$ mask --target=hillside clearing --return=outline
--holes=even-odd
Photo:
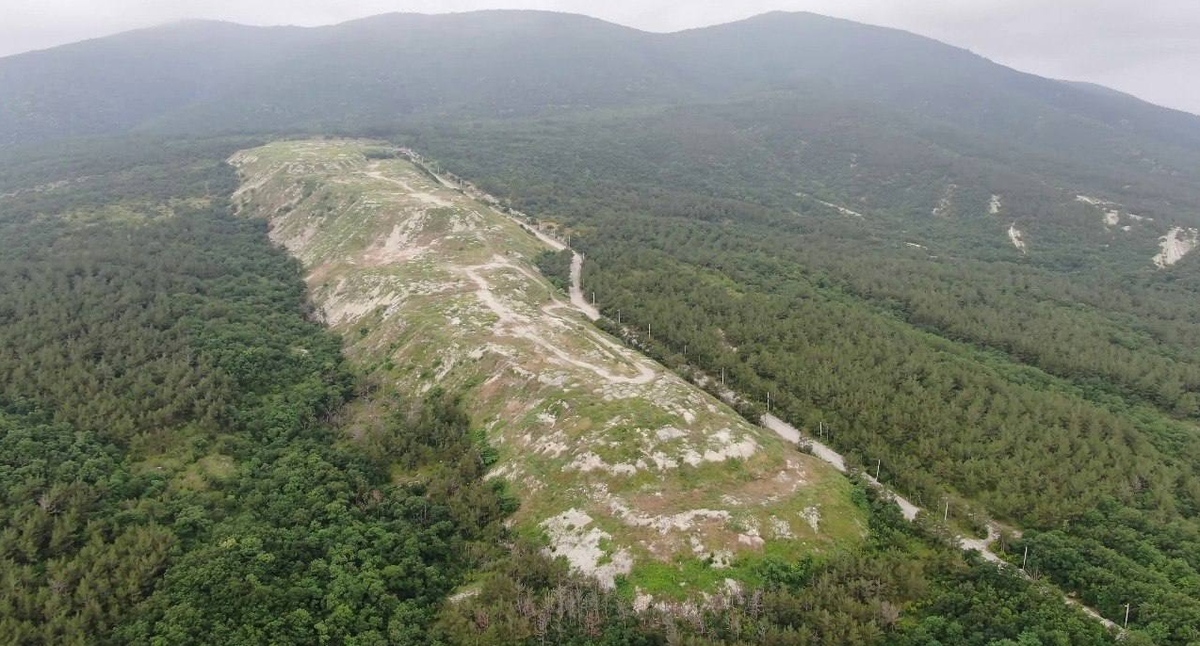
[[[426,392],[435,386],[464,394],[466,406],[500,456],[491,475],[509,480],[523,504],[512,520],[518,531],[544,536],[548,550],[609,586],[623,585],[665,598],[682,598],[712,590],[759,558],[769,541],[773,552],[796,557],[859,541],[866,531],[861,513],[849,500],[849,483],[833,469],[744,420],[719,401],[593,327],[588,320],[597,315],[576,288],[565,301],[531,263],[541,250],[563,244],[502,212],[480,194],[473,197],[447,179],[436,180],[405,160],[367,160],[367,143],[348,141],[279,142],[233,157],[245,181],[237,200],[242,213],[270,220],[272,238],[305,263],[310,293],[328,323],[346,338],[348,356],[367,374],[404,392]],[[357,435],[377,431],[381,412],[351,405],[351,427]],[[679,576],[666,588],[657,575],[664,564],[679,568]],[[573,272],[581,271],[582,258],[576,255]]]

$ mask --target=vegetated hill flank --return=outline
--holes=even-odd
[[[1194,227],[1200,201],[1200,117],[1153,106],[1126,95],[1020,73],[955,47],[903,32],[808,14],[771,14],[726,25],[671,34],[652,34],[570,14],[498,11],[436,16],[392,14],[317,29],[245,27],[220,23],[185,23],[0,59],[0,151],[78,135],[308,132],[388,135],[456,130],[468,140],[492,132],[526,138],[557,128],[574,148],[595,128],[611,129],[600,152],[628,167],[639,157],[654,159],[654,179],[794,211],[797,192],[859,214],[896,216],[892,228],[929,227],[922,222],[934,210],[947,221],[941,231],[970,237],[990,255],[1020,256],[1006,233],[1013,220],[1024,235],[1030,262],[1080,265],[1091,258],[1123,256],[1149,268],[1160,237],[1175,226]],[[1079,218],[1075,194],[1102,196],[1158,223],[1120,239],[1108,252],[1109,234]],[[660,147],[677,143],[703,164],[691,169],[668,160]],[[1008,222],[981,220],[993,195],[1003,196]]]
[[[611,586],[625,576],[633,589],[660,597],[678,597],[722,587],[745,576],[751,563],[768,554],[793,557],[859,541],[865,529],[860,513],[849,501],[849,483],[827,466],[741,418],[707,394],[591,326],[537,271],[532,260],[547,246],[509,217],[440,183],[405,160],[368,158],[371,145],[352,141],[310,141],[273,144],[234,156],[245,182],[235,198],[245,213],[270,219],[273,237],[305,263],[311,295],[330,325],[347,338],[349,355],[374,382],[406,392],[463,389],[468,410],[499,453],[492,475],[510,480],[523,503],[514,520],[526,532],[545,533],[551,551]],[[386,411],[359,405],[350,423],[367,442],[385,432]]]
[[[505,11],[439,16],[393,14],[322,28],[255,28],[222,23],[188,22],[8,58],[0,62],[0,90],[13,99],[0,108],[0,143],[23,143],[74,135],[110,134],[135,130],[210,132],[217,130],[271,130],[387,124],[409,115],[455,113],[524,115],[544,108],[622,106],[633,100],[677,100],[685,91],[653,59],[640,33],[593,19],[554,13]]]
[[[652,34],[576,15],[526,11],[490,11],[447,15],[391,14],[313,29],[244,27],[225,23],[187,22],[0,59],[0,90],[7,98],[0,110],[0,144],[27,143],[80,134],[112,134],[140,129],[198,131],[387,125],[419,115],[525,116],[549,111],[722,101],[763,93],[813,90],[887,107],[898,114],[936,120],[946,126],[1048,151],[1064,145],[1131,154],[1132,141],[1148,142],[1163,150],[1200,147],[1200,119],[1121,95],[1020,73],[958,48],[909,33],[804,13],[772,13],[736,23],[672,34]]]

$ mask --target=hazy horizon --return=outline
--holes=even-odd
[[[1063,0],[1050,9],[1032,0],[969,0],[949,6],[935,0],[754,0],[733,4],[704,0],[692,2],[613,0],[600,5],[590,0],[525,0],[503,3],[492,0],[405,0],[310,0],[298,4],[273,0],[246,5],[232,0],[59,0],[51,4],[29,4],[0,0],[8,18],[0,28],[0,57],[188,20],[220,20],[254,26],[292,25],[306,27],[324,26],[390,12],[439,14],[491,9],[534,9],[586,15],[633,28],[662,33],[727,23],[774,11],[804,11],[909,31],[969,50],[1009,67],[1050,78],[1096,83],[1163,106],[1200,114],[1200,87],[1178,81],[1200,76],[1200,38],[1200,8],[1178,0],[1148,0],[1135,7],[1119,0]]]

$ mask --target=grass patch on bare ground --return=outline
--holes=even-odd
[[[675,600],[724,588],[726,579],[748,580],[756,562],[769,555],[792,559],[859,542],[866,532],[862,513],[851,503],[849,483],[829,467],[742,419],[718,401],[588,324],[535,268],[533,259],[547,247],[515,221],[435,180],[405,160],[369,160],[364,154],[373,144],[348,140],[275,143],[234,157],[245,183],[237,198],[245,215],[268,218],[275,238],[306,265],[313,302],[346,343],[347,355],[365,380],[402,393],[420,393],[435,386],[464,394],[464,404],[499,456],[495,473],[510,482],[522,505],[513,518],[515,532],[540,538],[553,550],[556,541],[586,539],[588,555],[599,554],[592,566],[603,569],[632,556],[632,569],[618,577],[620,584]],[[380,423],[386,409],[350,405],[346,428],[365,429]],[[590,519],[586,526],[561,530],[575,537],[551,536],[543,522],[563,514]]]

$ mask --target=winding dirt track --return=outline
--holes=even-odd
[[[493,292],[490,284],[483,272],[498,270],[514,270],[523,273],[521,269],[500,257],[486,264],[463,268],[463,272],[476,286],[476,298],[497,316],[496,333],[521,338],[531,342],[554,357],[559,361],[591,372],[613,384],[645,385],[654,381],[659,375],[643,361],[632,360],[638,374],[632,376],[619,375],[605,368],[576,358],[539,334],[530,317],[515,311]],[[600,338],[598,334],[588,334],[592,341],[605,346],[616,346],[613,342]],[[549,314],[554,307],[550,306],[542,310],[544,314]],[[609,351],[617,350],[620,357],[620,347],[606,347]]]
[[[600,314],[598,310],[585,299],[581,286],[581,281],[583,258],[581,254],[573,251],[573,255],[570,273],[570,297],[572,304],[591,320],[595,321],[600,318]]]

